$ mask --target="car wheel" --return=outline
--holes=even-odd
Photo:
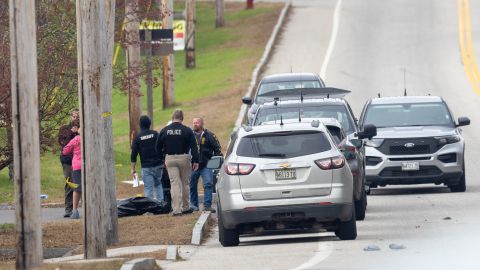
[[[356,219],[355,215],[355,211],[353,209],[351,219],[347,221],[343,222],[339,222],[337,229],[335,231],[335,235],[341,239],[342,240],[352,240],[356,239],[357,235]]]
[[[218,222],[219,236],[219,240],[222,246],[225,247],[238,246],[239,244],[239,233],[238,229],[228,229],[224,228],[223,221],[223,219],[221,209],[219,204],[217,204],[218,214]]]
[[[458,184],[454,185],[450,185],[449,187],[452,193],[453,192],[465,192],[466,190],[466,184],[465,167],[463,167],[463,175],[462,175]]]
[[[366,197],[367,197],[365,190],[363,190],[362,193],[360,200],[356,201],[355,202],[355,212],[356,220],[365,220],[367,201]]]

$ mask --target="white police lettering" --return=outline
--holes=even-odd
[[[148,134],[150,135],[141,136],[140,138],[141,140],[145,140],[150,139],[154,137],[154,134]]]
[[[167,135],[181,135],[181,130],[179,129],[175,129],[177,130],[167,130]]]

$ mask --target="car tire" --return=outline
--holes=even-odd
[[[238,229],[228,229],[224,228],[223,221],[223,219],[221,209],[219,204],[217,205],[218,213],[218,222],[219,236],[219,240],[221,244],[223,247],[227,247],[238,246],[239,244],[239,233]]]
[[[339,222],[337,229],[335,231],[335,235],[342,240],[355,240],[357,236],[356,218],[355,214],[355,210],[353,210],[352,213],[351,219],[347,221],[343,222]]]
[[[463,173],[458,183],[459,184],[454,185],[450,185],[449,187],[452,193],[453,192],[465,192],[466,190],[466,184],[465,167],[463,167]]]
[[[362,194],[360,200],[356,201],[355,202],[355,212],[356,220],[364,220],[366,215],[367,199],[367,195],[364,189],[362,192]]]

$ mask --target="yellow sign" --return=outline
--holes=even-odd
[[[162,26],[162,21],[143,20],[140,24],[139,29],[142,30],[158,30],[163,29]],[[173,23],[173,32],[176,33],[184,33],[186,24],[185,20],[175,20]]]

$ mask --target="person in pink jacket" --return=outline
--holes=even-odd
[[[64,147],[62,153],[65,155],[73,155],[72,164],[72,177],[71,181],[79,186],[74,188],[73,199],[73,209],[70,218],[75,219],[79,219],[80,215],[78,210],[78,206],[81,196],[81,170],[82,166],[81,145],[81,136],[77,135]],[[76,128],[78,133],[80,134],[80,126],[78,121],[72,124],[73,127]]]

